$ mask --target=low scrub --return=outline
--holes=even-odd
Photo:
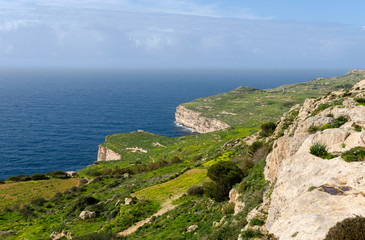
[[[47,172],[46,175],[51,178],[55,178],[64,179],[69,178],[69,177],[65,172],[60,170],[55,170],[57,171]]]
[[[361,216],[355,216],[357,217],[348,218],[338,223],[330,229],[325,238],[325,240],[338,240],[349,239],[364,240],[365,238],[365,218]]]
[[[341,154],[341,157],[347,162],[351,162],[364,161],[365,159],[365,149],[360,147],[355,147]]]
[[[267,137],[273,134],[276,128],[276,124],[272,122],[268,122],[268,123],[263,124],[260,126],[261,130],[259,134],[262,137]]]
[[[337,117],[339,118],[334,119],[334,121],[328,124],[324,124],[323,126],[310,126],[308,130],[309,133],[314,133],[318,131],[322,131],[326,129],[334,128],[338,128],[344,124],[348,121],[346,117],[342,116]]]
[[[335,157],[335,156],[329,153],[328,153],[326,145],[319,143],[315,143],[311,146],[310,151],[311,154],[324,159],[331,159]]]
[[[7,181],[19,182],[22,181],[30,181],[31,179],[28,175],[20,174],[22,175],[12,176],[8,178],[7,177]]]
[[[191,187],[190,187],[187,192],[188,196],[194,196],[203,195],[204,193],[204,188],[200,185],[195,185]]]

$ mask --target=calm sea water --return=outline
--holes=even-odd
[[[78,170],[94,162],[97,156],[98,145],[104,142],[105,136],[110,134],[135,131],[140,129],[157,134],[173,137],[190,134],[189,130],[175,125],[174,120],[175,108],[181,103],[190,101],[196,98],[212,95],[228,91],[241,86],[249,86],[259,88],[270,88],[290,83],[308,81],[318,77],[328,77],[344,75],[348,71],[343,69],[335,70],[109,70],[51,70],[1,69],[0,77],[0,179],[5,179],[10,176],[57,170]]]

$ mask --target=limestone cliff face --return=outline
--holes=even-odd
[[[175,115],[176,122],[182,125],[192,129],[193,132],[201,133],[205,133],[224,129],[230,127],[229,125],[223,122],[213,118],[208,118],[201,116],[201,113],[188,109],[185,107],[181,105],[179,105],[176,110]]]
[[[106,161],[119,160],[121,159],[121,155],[101,145],[99,145],[97,160],[98,161]]]
[[[365,98],[365,79],[357,84],[349,91],[334,92],[322,98],[306,100],[302,107],[297,106],[290,111],[297,111],[297,117],[280,138],[274,142],[273,150],[266,159],[265,178],[274,185],[274,190],[271,196],[271,203],[266,226],[269,231],[281,239],[293,239],[292,235],[296,235],[295,239],[323,239],[330,228],[343,219],[357,215],[365,216],[365,162],[345,162],[341,157],[341,153],[355,147],[365,147],[365,106],[357,105],[356,98]],[[310,147],[317,142],[326,145],[329,152],[338,157],[328,160],[323,159],[310,154]],[[307,130],[312,126],[322,126],[331,122],[340,115],[347,118],[348,122],[338,128],[332,128],[311,133]],[[313,115],[313,111],[322,105],[328,103],[329,107]],[[362,131],[355,131],[354,126],[360,126]]]

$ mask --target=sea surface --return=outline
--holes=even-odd
[[[188,129],[176,125],[174,121],[175,108],[180,104],[198,98],[225,92],[241,86],[249,86],[262,89],[275,87],[285,84],[309,81],[318,77],[330,77],[343,75],[350,69],[282,70],[214,70],[210,69],[198,70],[165,70],[71,69],[0,69],[0,179],[5,179],[10,176],[25,174],[43,173],[55,170],[79,170],[96,161],[98,145],[104,142],[106,136],[110,134],[135,131],[140,129],[157,134],[172,137],[187,135],[192,133]]]

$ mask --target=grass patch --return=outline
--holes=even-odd
[[[209,179],[207,176],[207,169],[193,169],[188,171],[182,175],[170,181],[150,187],[141,190],[134,193],[134,196],[140,199],[155,200],[160,203],[164,202],[171,197],[181,194],[185,193],[190,187],[194,185],[198,185],[202,183],[202,181],[208,181]]]
[[[335,156],[329,153],[328,153],[326,145],[319,143],[315,143],[311,146],[310,150],[310,153],[315,156],[325,159],[331,159],[335,157]]]
[[[355,147],[341,154],[341,157],[347,162],[351,162],[364,161],[365,159],[365,149],[360,147]]]
[[[39,198],[43,198],[47,199],[51,198],[54,194],[58,192],[62,192],[74,186],[78,185],[79,179],[77,178],[72,178],[68,179],[54,179],[22,182],[2,184],[0,186],[0,210],[15,204],[23,204],[28,203],[32,200]]]

